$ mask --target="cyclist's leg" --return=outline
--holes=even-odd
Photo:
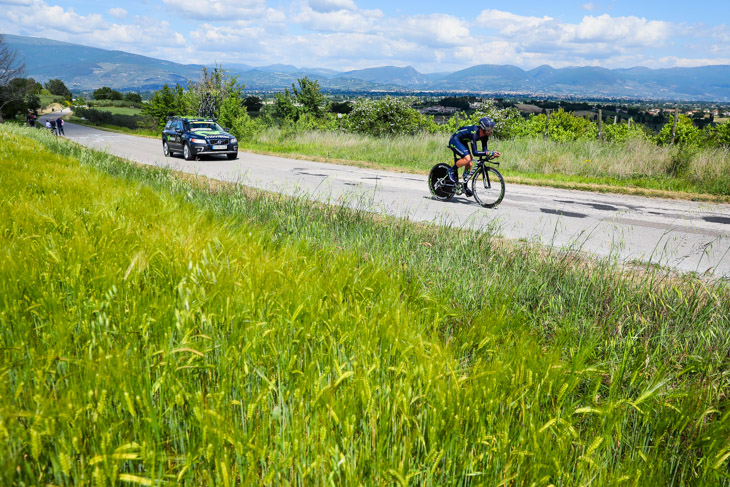
[[[452,137],[449,141],[448,147],[451,149],[454,155],[454,164],[452,168],[454,182],[458,181],[458,168],[471,163],[471,154],[465,145],[456,137]]]

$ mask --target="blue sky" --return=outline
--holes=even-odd
[[[0,32],[48,38],[108,49],[116,49],[182,63],[239,63],[257,66],[278,63],[334,69],[340,71],[380,66],[412,66],[423,73],[452,71],[479,64],[509,64],[528,69],[545,64],[557,67],[590,65],[611,68],[642,66],[654,68],[730,64],[730,1],[679,2],[646,0],[580,1],[515,0],[507,2],[344,0],[145,0],[109,1],[0,0]]]

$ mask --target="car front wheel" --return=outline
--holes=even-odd
[[[185,143],[183,149],[183,153],[184,159],[189,161],[194,159],[191,148],[190,147],[188,143]]]
[[[165,157],[169,157],[172,155],[172,151],[170,151],[167,141],[163,141],[163,152]]]

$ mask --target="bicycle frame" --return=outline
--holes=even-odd
[[[492,164],[499,167],[499,162],[495,162],[488,158],[480,158],[474,167],[469,176],[462,184],[465,186],[480,172],[484,170],[486,163]],[[491,181],[489,177],[489,172],[485,172],[485,178],[488,185],[487,187],[491,187]]]

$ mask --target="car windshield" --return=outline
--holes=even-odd
[[[217,131],[224,131],[217,123],[213,122],[189,122],[189,130],[193,132],[200,131],[214,130]]]

